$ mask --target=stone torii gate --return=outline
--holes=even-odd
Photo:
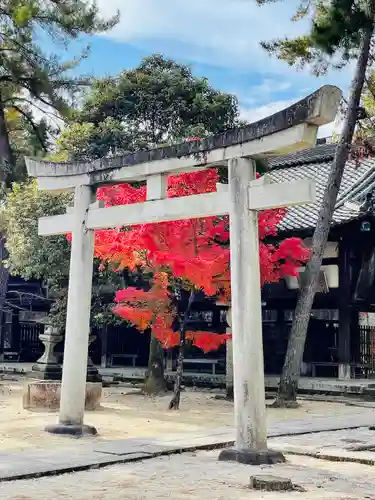
[[[84,414],[94,242],[94,230],[146,223],[230,214],[232,314],[236,443],[234,450],[223,450],[220,458],[248,463],[268,463],[283,459],[282,455],[270,452],[267,448],[267,434],[263,364],[261,305],[257,212],[264,209],[313,202],[315,186],[312,180],[306,179],[279,185],[255,180],[255,159],[283,154],[315,145],[318,127],[334,120],[341,96],[340,89],[332,86],[324,86],[314,93],[286,109],[255,123],[198,141],[85,163],[54,163],[28,158],[26,162],[29,175],[37,178],[39,188],[53,192],[74,191],[74,206],[64,214],[39,219],[39,234],[43,236],[72,233],[72,239],[65,344],[59,420],[58,424],[45,428],[52,433],[77,435],[97,433],[95,428],[84,424]],[[166,180],[168,175],[213,167],[227,166],[229,170],[229,186],[222,186],[218,192],[171,199],[166,198]],[[108,184],[145,181],[147,185],[147,201],[143,203],[103,208],[96,201],[96,187]]]

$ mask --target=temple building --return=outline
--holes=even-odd
[[[314,376],[327,376],[343,378],[371,377],[374,369],[373,329],[371,325],[371,318],[375,303],[374,289],[375,265],[375,226],[373,197],[375,185],[375,158],[368,158],[361,161],[351,160],[347,162],[334,214],[328,243],[325,251],[319,286],[312,311],[304,357],[304,373]],[[335,151],[335,144],[324,144],[314,148],[274,159],[270,163],[272,179],[279,182],[308,177],[316,179],[317,195],[317,204],[289,208],[287,215],[280,225],[279,237],[300,236],[309,246],[317,220]],[[263,315],[263,328],[266,372],[280,374],[300,284],[303,279],[303,268],[298,278],[289,278],[279,283],[265,286],[263,293],[264,306]]]

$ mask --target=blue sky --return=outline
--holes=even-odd
[[[144,56],[157,52],[190,64],[196,74],[208,77],[211,84],[219,89],[236,94],[239,98],[242,115],[251,122],[285,107],[326,83],[336,84],[346,93],[350,79],[351,68],[329,74],[322,78],[312,77],[308,70],[298,71],[270,56],[258,45],[261,40],[303,33],[307,23],[293,23],[289,20],[300,0],[285,0],[261,7],[257,6],[255,0],[97,0],[102,15],[107,17],[120,10],[121,21],[111,32],[91,38],[91,55],[81,66],[81,71],[98,75],[115,74],[127,68],[136,66]],[[325,127],[319,135],[326,135],[331,131],[332,127]]]

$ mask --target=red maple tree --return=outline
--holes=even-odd
[[[140,269],[152,274],[150,289],[146,290],[129,287],[116,293],[114,313],[127,320],[140,331],[151,330],[152,334],[165,349],[180,345],[178,358],[174,393],[169,409],[179,409],[185,340],[189,339],[192,344],[206,352],[218,349],[230,336],[212,332],[196,331],[187,331],[187,320],[197,292],[202,291],[207,296],[215,296],[230,302],[230,276],[229,221],[228,216],[223,216],[128,226],[124,225],[116,229],[97,231],[95,237],[95,256],[105,265],[109,263],[120,271],[126,268],[130,270]],[[277,236],[277,227],[286,213],[285,209],[265,210],[259,214],[259,252],[261,276],[260,286],[267,282],[276,282],[286,275],[297,276],[299,267],[308,259],[309,253],[299,238],[289,238],[278,244],[265,243],[267,236]],[[167,197],[180,197],[216,191],[219,175],[215,168],[168,177]],[[126,184],[102,187],[97,192],[98,199],[104,200],[106,207],[111,206],[146,202],[146,186],[136,187]],[[189,290],[189,300],[183,316],[179,318],[174,292],[177,288]]]
[[[108,262],[115,265],[120,270],[126,268],[132,270],[139,268],[153,274],[151,288],[147,291],[129,287],[116,293],[114,313],[129,321],[141,331],[149,329],[166,349],[179,345],[181,341],[180,331],[176,328],[177,310],[172,291],[178,286],[193,293],[201,290],[208,296],[219,296],[225,300],[230,301],[230,265],[228,216],[224,216],[141,225],[110,230],[96,231],[95,254],[103,263]],[[298,276],[298,268],[308,259],[309,251],[303,245],[299,238],[288,238],[277,245],[265,243],[266,236],[276,236],[278,225],[285,215],[286,209],[265,210],[259,214],[261,285],[267,282],[276,282],[286,275]],[[216,186],[220,176],[215,168],[168,177],[168,197],[179,197],[216,191]],[[100,188],[98,192],[98,198],[105,201],[105,206],[146,202],[146,187],[135,187],[125,184]],[[217,349],[229,336],[210,332],[186,331],[186,337],[205,352]]]

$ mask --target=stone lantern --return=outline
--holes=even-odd
[[[45,327],[45,332],[39,335],[40,341],[44,344],[45,348],[44,353],[32,367],[32,373],[34,377],[40,380],[61,380],[62,374],[62,368],[58,362],[54,352],[56,345],[63,340],[63,336],[59,331],[59,330],[51,325],[47,324]]]
[[[56,345],[64,339],[64,335],[56,328],[46,323],[44,333],[38,336],[45,347],[44,353],[32,367],[32,375],[34,380],[28,381],[24,388],[23,397],[23,408],[30,410],[46,409],[53,411],[59,408],[60,402],[62,371],[62,367],[58,362],[54,352]],[[85,410],[94,410],[100,407],[100,403],[102,392],[102,385],[100,376],[89,355],[87,363],[87,377],[85,401]],[[89,341],[89,345],[97,339],[94,335],[90,335]]]

